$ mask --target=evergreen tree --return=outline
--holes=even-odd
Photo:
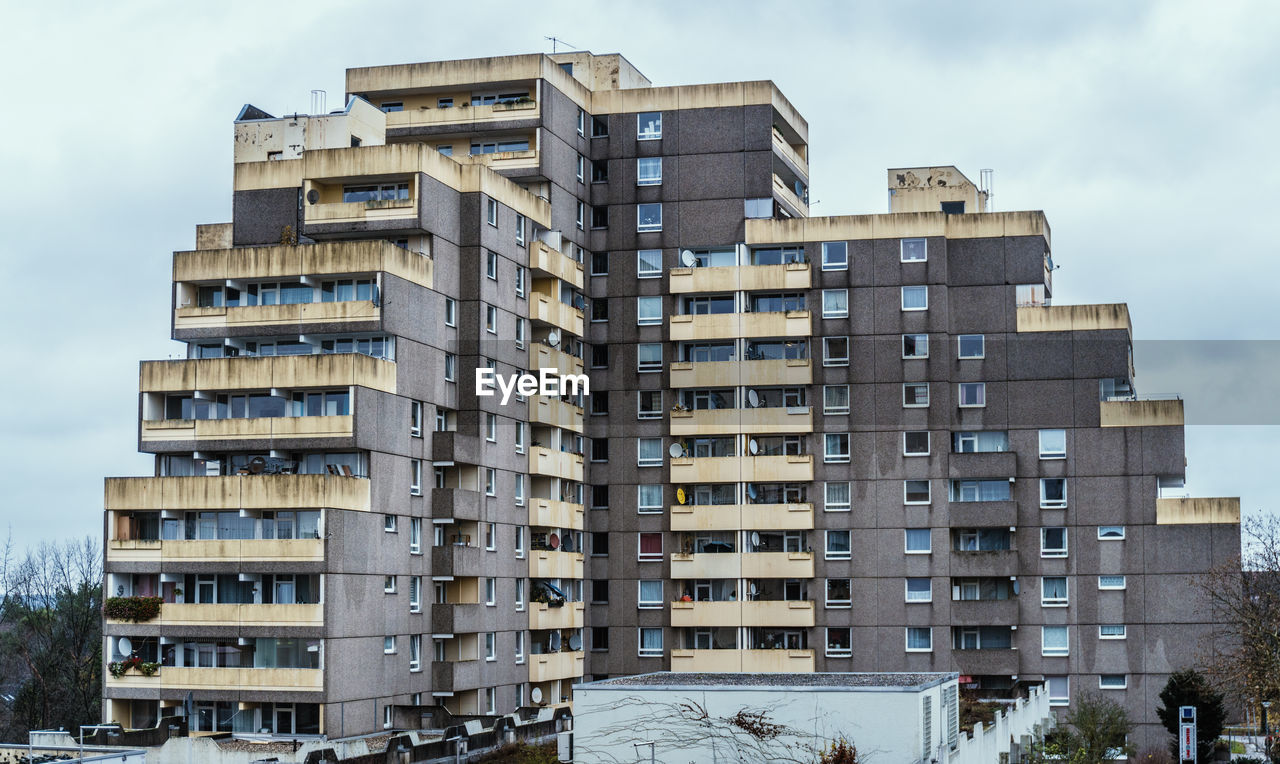
[[[1159,695],[1162,706],[1156,710],[1161,722],[1174,737],[1173,748],[1175,756],[1178,748],[1179,721],[1179,707],[1184,706],[1195,706],[1197,710],[1197,737],[1198,761],[1211,761],[1214,744],[1221,734],[1227,715],[1222,694],[1218,693],[1201,673],[1192,668],[1173,673]]]

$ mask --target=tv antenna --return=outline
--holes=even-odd
[[[553,54],[558,52],[557,48],[558,44],[562,44],[566,45],[567,50],[576,50],[577,48],[568,42],[553,36],[544,36],[544,39],[551,41],[553,45]]]

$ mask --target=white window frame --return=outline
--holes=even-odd
[[[637,343],[637,373],[651,373],[660,372],[663,367],[663,357],[664,355],[662,343]],[[658,362],[646,361],[642,361],[639,352],[641,347],[654,347],[658,347],[659,355]]]
[[[927,262],[928,258],[927,239],[923,238],[905,238],[900,240],[900,262]],[[919,242],[923,250],[923,257],[907,257],[907,248],[908,242]]]
[[[1067,458],[1066,447],[1066,429],[1041,429],[1039,432],[1039,458],[1042,460],[1061,460]],[[1062,451],[1046,451],[1045,440],[1046,433],[1062,433]]]
[[[489,225],[494,227],[498,227],[498,202],[494,199],[486,199],[486,220]]]
[[[1041,552],[1040,556],[1043,558],[1065,558],[1069,556],[1069,530],[1064,526],[1045,526],[1041,528]],[[1063,547],[1059,550],[1046,547],[1046,532],[1052,529],[1059,529],[1063,530]]]
[[[839,242],[823,242],[821,256],[822,260],[821,265],[821,270],[826,271],[844,271],[848,270],[848,241],[841,241]],[[829,251],[834,251],[837,245],[843,250],[843,254],[839,261],[829,258]]]
[[[846,367],[850,365],[850,341],[848,336],[823,336],[823,367]],[[831,340],[843,340],[845,347],[845,354],[843,358],[831,356]]]
[[[637,419],[644,420],[661,419],[663,414],[663,391],[660,389],[656,390],[637,390]],[[643,402],[645,397],[652,394],[656,394],[657,398],[657,407],[652,409],[645,409]]]
[[[1127,690],[1127,674],[1099,674],[1099,690]],[[1119,685],[1113,684],[1107,684],[1104,680],[1109,677],[1119,677],[1120,681]]]
[[[660,186],[663,182],[663,176],[662,157],[638,157],[636,160],[636,186]],[[651,177],[645,180],[641,173],[641,168],[646,165],[651,166],[656,162],[657,170],[656,179]]]
[[[496,306],[489,305],[485,305],[485,329],[487,333],[496,335],[497,314],[498,312]]]
[[[957,388],[957,400],[959,408],[986,408],[986,382],[960,382]],[[979,392],[980,403],[965,403],[965,389],[975,390]]]
[[[931,431],[903,431],[902,452],[904,457],[927,457],[931,455]],[[908,450],[907,441],[908,436],[914,434],[921,434],[925,434],[925,450],[922,452]]]
[[[932,533],[930,528],[906,528],[904,531],[904,554],[911,555],[927,555],[932,553]],[[908,540],[912,531],[924,531],[924,536],[929,545],[924,549],[912,549],[909,544]]]
[[[497,442],[497,417],[495,413],[485,412],[486,442]]]
[[[456,327],[456,301],[452,298],[445,298],[445,325],[451,327]]]
[[[904,505],[931,505],[931,481],[927,479],[907,479],[903,481],[903,501]],[[919,483],[922,482],[927,486],[929,496],[924,500],[907,500],[908,484],[913,483]]]
[[[397,576],[393,575],[384,575],[384,594],[395,594],[397,591]]]
[[[456,355],[449,353],[445,353],[444,358],[444,377],[446,382],[456,382]]]
[[[825,656],[832,658],[848,658],[852,656],[852,635],[850,627],[826,627],[825,632],[826,639]],[[849,648],[837,648],[833,650],[831,643],[831,633],[834,631],[844,631],[848,636]]]
[[[663,536],[660,531],[642,531],[637,533],[637,562],[650,562],[661,561],[666,553],[662,551],[665,547]],[[659,538],[659,543],[660,551],[655,555],[651,553],[647,554],[642,551],[642,544],[643,538],[647,535],[657,535]]]
[[[585,183],[585,172],[586,158],[580,154],[577,157],[576,179],[580,183]]]
[[[925,285],[905,285],[900,287],[900,307],[903,312],[912,312],[927,311],[929,303],[928,294],[928,287]],[[920,306],[907,307],[907,298],[908,294],[916,295],[921,293],[924,295],[924,304]]]
[[[421,635],[410,635],[409,641],[410,643],[410,651],[409,672],[419,672],[422,670],[421,663]]]
[[[515,293],[518,297],[522,298],[526,296],[526,268],[522,265],[516,265]]]
[[[906,627],[904,631],[904,644],[905,652],[932,653],[932,627]],[[929,636],[929,643],[928,647],[911,647],[911,633],[913,630],[918,632],[922,630],[927,632]]]
[[[642,249],[637,251],[637,278],[641,279],[656,278],[660,278],[662,274],[662,249],[649,248],[651,249]],[[650,256],[656,253],[658,265],[657,269],[643,267],[645,260],[642,256],[642,253],[646,253]],[[652,265],[651,261],[647,264]]]
[[[515,633],[516,640],[515,659],[515,664],[523,664],[525,661],[525,632],[521,630]],[[523,685],[520,690],[523,691]],[[519,609],[523,609],[522,605]]]
[[[422,588],[421,584],[422,580],[422,576],[411,576],[410,582],[409,613],[422,613]]]
[[[1066,675],[1045,675],[1045,690],[1049,695],[1049,703],[1051,707],[1060,707],[1069,705],[1070,693],[1070,677]],[[1061,680],[1066,691],[1065,695],[1056,696],[1051,693],[1050,686],[1050,680]]]
[[[637,486],[637,510],[638,514],[661,514],[663,511],[664,492],[662,484],[641,484]],[[645,490],[654,490],[656,489],[658,493],[658,504],[645,504],[642,500]]]
[[[1070,602],[1069,583],[1070,579],[1066,576],[1041,576],[1041,608],[1064,607],[1068,607]],[[1045,585],[1045,581],[1050,579],[1062,580],[1064,585],[1064,596],[1060,598],[1047,596]]]
[[[1065,625],[1045,625],[1041,627],[1042,635],[1041,655],[1045,657],[1061,657],[1070,655],[1070,634],[1069,627]],[[1056,633],[1059,630],[1066,635],[1066,646],[1061,648],[1057,647],[1049,647],[1046,643],[1046,636],[1052,631]]]
[[[981,334],[963,334],[957,336],[957,358],[961,360],[976,360],[985,358],[985,335]],[[981,351],[977,354],[965,355],[962,351],[964,339],[977,337],[981,345]]]
[[[410,433],[411,437],[422,438],[423,413],[424,405],[421,401],[411,401],[411,416]]]
[[[827,609],[851,609],[852,603],[852,578],[826,578],[824,584],[824,607]],[[849,599],[831,599],[830,594],[830,586],[832,581],[843,581],[847,582],[849,591]]]
[[[410,518],[409,547],[409,551],[411,555],[418,555],[422,553],[422,518]]]
[[[905,360],[912,359],[929,359],[929,335],[926,333],[907,333],[902,335],[901,359]],[[916,352],[912,355],[907,355],[906,344],[906,339],[910,337],[916,338]],[[923,352],[920,352],[922,347]]]
[[[662,138],[662,111],[655,111],[653,112],[641,112],[637,113],[637,123],[636,133],[638,141],[654,140],[658,140]],[[644,116],[657,114],[657,119],[649,122],[651,126],[656,124],[656,130],[649,130],[647,131],[642,128]]]
[[[823,433],[823,459],[824,463],[849,463],[851,460],[851,438],[849,433],[833,432]],[[833,437],[838,444],[840,436],[843,436],[844,448],[843,452],[837,452],[833,454],[830,449]]]
[[[578,230],[583,231],[585,230],[585,225],[586,207],[585,202],[578,201],[576,211],[576,226]]]
[[[396,653],[396,635],[386,635],[384,638],[384,654],[391,655]]]
[[[638,326],[646,326],[661,325],[663,321],[662,308],[662,296],[636,296],[636,321]],[[642,315],[641,305],[656,304],[658,309],[656,315]]]
[[[823,495],[824,501],[823,507],[825,512],[851,512],[852,495],[851,491],[852,487],[850,481],[828,481],[824,483],[824,491]],[[832,502],[830,498],[831,494],[831,490],[833,486],[844,486],[849,499],[844,502]]]
[[[1097,527],[1097,537],[1099,541],[1123,541],[1126,537],[1126,526],[1120,525],[1105,525]],[[1119,529],[1119,535],[1104,535],[1104,529]]]
[[[525,528],[521,525],[515,525],[516,537],[514,554],[517,559],[523,559],[525,555],[524,532]]]
[[[491,250],[486,253],[486,277],[497,282],[498,278],[499,255]]]
[[[1069,499],[1068,486],[1065,478],[1042,478],[1039,480],[1040,502],[1041,509],[1062,509],[1068,506]],[[1051,500],[1046,499],[1046,480],[1063,480],[1063,498]]]
[[[902,385],[902,402],[903,408],[929,408],[931,398],[929,382],[909,382]],[[907,403],[907,387],[919,388],[923,387],[925,403]]]
[[[850,530],[846,529],[833,529],[824,531],[824,560],[850,560],[852,548],[852,534]],[[849,550],[832,552],[830,546],[830,541],[833,534],[839,534],[844,533],[849,540]]]
[[[1111,574],[1107,575],[1098,575],[1098,591],[1123,591],[1127,589],[1127,577],[1122,574]],[[1119,579],[1119,585],[1104,583],[1106,579]]]
[[[397,532],[397,516],[392,514],[384,515],[384,532],[391,533]]]
[[[1127,624],[1099,624],[1098,629],[1099,640],[1123,640],[1127,639]],[[1115,628],[1119,627],[1120,631],[1118,634],[1107,634],[1103,632],[1103,629],[1108,627]]]
[[[907,603],[931,603],[933,590],[932,587],[932,578],[926,577],[908,577],[904,579],[904,601]],[[925,597],[920,597],[918,592],[914,598],[910,587],[912,581],[921,581],[921,580],[929,582],[929,588]]]
[[[823,415],[846,415],[850,413],[851,409],[851,392],[850,385],[846,384],[840,385],[823,385]],[[828,392],[837,389],[844,389],[845,404],[842,406],[831,406],[828,401]]]
[[[663,210],[661,202],[651,202],[649,203],[638,203],[636,206],[636,232],[659,232],[663,230]],[[641,209],[647,207],[657,207],[657,222],[645,224],[641,222]]]
[[[488,496],[496,496],[496,469],[492,468],[486,468],[485,477],[485,494]]]
[[[665,637],[662,627],[638,627],[638,634],[637,649],[639,657],[663,657],[665,654]],[[657,631],[659,634],[661,646],[655,650],[652,648],[644,648],[644,633],[647,631]]]
[[[411,496],[422,496],[422,460],[418,459],[410,459],[411,472],[409,492]]]
[[[662,437],[656,438],[637,438],[637,466],[642,467],[661,467],[664,462],[661,446],[662,444]],[[646,459],[641,456],[641,443],[647,441],[657,441],[659,445],[659,457],[655,460],[651,458]]]
[[[637,581],[637,609],[642,610],[662,609],[665,603],[664,598],[665,587],[664,583],[664,579],[642,579]],[[657,584],[659,592],[656,600],[647,600],[643,598],[644,584]]]
[[[825,319],[832,319],[847,318],[849,315],[849,293],[848,289],[824,289],[822,292],[822,317]],[[834,297],[843,296],[844,305],[842,309],[838,307],[833,309],[829,309],[828,304],[828,297]]]
[[[491,662],[496,661],[497,647],[497,636],[496,632],[484,632],[485,658],[485,662]]]
[[[485,577],[485,606],[492,607],[496,606],[496,596],[497,580],[493,577]]]

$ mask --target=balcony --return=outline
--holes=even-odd
[[[950,624],[960,626],[980,626],[990,624],[1015,624],[1019,622],[1019,613],[1018,602],[1016,598],[1000,600],[951,600]]]
[[[718,409],[710,410],[671,410],[670,415],[670,434],[677,437],[703,435],[719,435],[745,433],[757,435],[807,433],[813,430],[812,408],[808,407],[772,407],[767,408]]]
[[[772,289],[802,290],[811,288],[811,269],[809,263],[789,263],[785,264],[672,268],[668,272],[671,293],[720,292]]]
[[[217,440],[251,440],[297,438],[352,438],[354,434],[354,416],[282,417],[243,418],[211,420],[142,420],[141,425],[142,444],[180,441]]]
[[[535,373],[543,368],[553,370],[560,374],[571,374],[580,375],[584,373],[584,364],[582,359],[573,356],[560,350],[541,343],[534,343],[529,349],[529,369]]]
[[[672,649],[671,654],[671,671],[695,673],[811,673],[815,671],[815,654],[814,650],[780,649],[745,650],[731,649],[697,650],[686,649]]]
[[[569,283],[579,290],[584,288],[584,272],[582,264],[574,260],[560,251],[539,240],[534,240],[529,251],[530,262],[529,266],[536,276],[540,275],[553,277]]]
[[[954,649],[951,653],[953,669],[967,675],[988,675],[1013,676],[1020,674],[1019,661],[1019,651],[1015,649],[986,649],[966,650]]]
[[[814,479],[813,455],[803,455],[726,457],[706,457],[702,458],[680,457],[670,459],[670,482],[680,484],[738,482],[809,482]]]
[[[436,577],[459,578],[492,575],[493,563],[492,553],[479,547],[460,542],[430,548],[431,574]]]
[[[953,527],[1017,526],[1017,503],[1013,501],[992,501],[990,502],[949,502],[948,507],[948,522]]]
[[[537,527],[558,528],[568,528],[576,530],[584,530],[584,508],[582,504],[538,498],[532,498],[530,501],[528,525]]]
[[[407,108],[401,111],[387,113],[386,127],[389,135],[394,131],[405,131],[400,134],[411,134],[415,128],[429,128],[447,125],[455,126],[461,131],[469,132],[474,129],[487,128],[487,123],[517,120],[523,121],[541,119],[540,106],[538,102],[531,100],[526,102],[483,105],[461,105],[449,108]]]
[[[806,600],[780,601],[671,602],[671,627],[758,626],[808,628],[814,626],[815,620],[814,602]]]
[[[528,655],[529,683],[537,683],[579,677],[583,676],[584,656],[583,651],[536,654]]]
[[[529,577],[549,579],[560,578],[583,579],[583,554],[575,552],[565,552],[545,550],[529,550]]]
[[[343,224],[380,224],[378,228],[390,228],[396,230],[420,228],[419,209],[416,193],[416,183],[411,182],[410,198],[403,199],[373,200],[358,202],[324,201],[314,204],[304,204],[304,226]],[[329,194],[321,193],[322,199]]]
[[[671,531],[753,530],[808,530],[814,527],[814,504],[806,503],[782,504],[708,505],[699,506],[687,505],[674,505],[670,506]]]
[[[531,602],[529,606],[529,629],[534,630],[582,628],[584,624],[584,602],[565,602],[561,607],[553,607],[544,603]]]
[[[433,432],[431,445],[432,460],[439,462],[452,462],[464,464],[480,464],[482,447],[480,437],[476,435],[470,435],[453,431]]]
[[[480,492],[471,490],[446,488],[444,489],[432,489],[431,494],[432,517],[440,519],[451,518],[461,521],[480,521],[484,498]]]
[[[1132,335],[1131,321],[1126,303],[1114,304],[1036,306],[1030,307],[1016,307],[1017,332],[1057,332],[1082,331],[1123,330]]]
[[[579,433],[583,433],[583,409],[577,406],[557,398],[539,395],[534,395],[529,398],[528,410],[529,414],[529,420],[534,423],[544,424],[559,428],[566,429]]]
[[[540,446],[531,446],[529,454],[529,469],[532,474],[553,477],[557,477],[576,482],[583,482],[583,457],[578,454],[560,451],[554,451],[548,448]]]
[[[230,307],[180,307],[175,311],[174,330],[217,328],[223,330],[247,326],[287,326],[369,324],[358,328],[341,326],[325,329],[329,331],[345,329],[349,331],[376,328],[381,323],[381,306],[371,301],[346,301],[277,305]]]
[[[1016,550],[993,550],[991,551],[952,551],[950,557],[950,567],[949,574],[954,577],[974,577],[1013,576],[1018,574],[1018,554]]]
[[[448,603],[448,604],[430,604],[431,629],[433,634],[473,634],[487,630],[492,620],[492,611],[484,603]]]
[[[812,366],[809,359],[784,359],[778,360],[725,361],[715,362],[673,362],[668,365],[671,388],[709,387],[728,387],[748,385],[807,385],[813,382]]]
[[[808,206],[807,202],[799,198],[791,187],[778,175],[774,174],[772,179],[773,183],[773,194],[775,198],[789,208],[798,217],[808,217]]]
[[[333,388],[360,386],[390,393],[396,392],[396,367],[394,363],[360,353],[266,357],[240,357],[142,362],[139,387],[141,392],[178,392],[228,390],[249,390],[311,388]]]
[[[529,304],[531,321],[549,324],[573,335],[581,337],[584,332],[583,311],[540,292],[531,292]]]
[[[1240,498],[1157,498],[1156,503],[1156,525],[1205,524],[1240,524]]]
[[[783,312],[682,315],[669,316],[669,340],[674,341],[690,341],[739,338],[746,337],[807,337],[812,334],[810,311],[805,310]]]
[[[1180,398],[1161,399],[1100,401],[1100,426],[1105,427],[1176,426],[1180,427],[1184,425],[1184,413],[1183,402]]]
[[[226,540],[124,540],[110,539],[106,545],[107,562],[147,562],[151,563],[202,562],[222,563],[231,562],[268,562],[289,563],[324,562],[324,539],[260,539]]]
[[[496,172],[501,172],[505,170],[536,169],[540,167],[540,155],[537,149],[532,148],[523,150],[475,154],[457,154],[453,158],[461,164],[482,165]]]
[[[210,249],[175,253],[173,260],[173,282],[178,283],[240,279],[246,280],[385,272],[425,287],[432,287],[432,262],[430,258],[383,240],[358,240],[325,242],[312,244]]]
[[[960,479],[965,478],[984,478],[990,476],[1014,476],[1016,472],[1016,454],[1011,451],[1005,452],[957,453],[948,454],[948,474],[950,478]]]
[[[106,673],[104,686],[107,690],[136,688],[157,691],[249,691],[290,693],[307,692],[320,692],[324,689],[322,669],[273,668],[194,668],[165,666],[155,676],[147,677],[131,672],[118,678]]]
[[[106,478],[105,510],[216,510],[243,509],[264,510],[332,508],[366,512],[370,510],[370,481],[361,478],[326,475],[280,475],[182,477]]]
[[[809,552],[754,552],[741,554],[731,553],[671,554],[671,579],[799,578],[812,578],[814,574],[813,554]]]
[[[801,174],[808,177],[808,168],[807,159],[800,154],[785,138],[776,128],[772,132],[772,144],[775,151],[781,156],[793,165],[794,168]]]
[[[155,627],[190,626],[273,627],[322,627],[324,622],[324,604],[218,604],[166,603],[161,606],[160,615],[146,623]],[[130,622],[107,619],[106,624],[125,624]]]

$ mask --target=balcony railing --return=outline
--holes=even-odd
[[[174,392],[269,389],[365,387],[391,393],[396,392],[396,364],[392,362],[357,353],[261,357],[235,357],[208,359],[146,361],[141,364],[140,392]]]
[[[529,578],[542,578],[549,579],[560,578],[583,579],[583,553],[543,550],[529,550]]]
[[[583,455],[560,451],[538,446],[531,446],[529,454],[529,469],[532,474],[554,477],[558,477],[575,482],[583,482]]]
[[[671,341],[684,341],[762,337],[807,337],[813,334],[809,310],[794,310],[785,312],[676,315],[669,316],[669,332]]]
[[[144,688],[149,690],[198,691],[263,691],[289,693],[321,692],[323,688],[323,670],[290,668],[198,668],[165,666],[150,678],[131,672],[117,678],[106,673],[105,684],[106,689]]]
[[[754,265],[671,268],[668,273],[671,293],[715,292],[730,292],[744,290],[782,289],[791,290],[809,289],[812,285],[810,264],[806,262],[769,265]]]
[[[778,130],[774,129],[772,133],[772,144],[775,150],[782,156],[792,163],[792,165],[804,175],[808,177],[808,165],[807,161],[785,138]]]
[[[178,330],[185,329],[224,329],[253,326],[292,326],[314,324],[379,324],[381,320],[381,307],[377,302],[359,301],[304,303],[281,305],[221,307],[179,307],[175,312],[174,328]]]
[[[807,385],[813,382],[812,366],[809,359],[777,359],[767,360],[700,362],[673,362],[668,365],[671,388],[707,387],[732,387],[746,385]]]
[[[154,540],[126,540],[110,539],[106,545],[107,562],[237,562],[323,563],[325,541],[321,539],[280,539]]]
[[[528,656],[529,676],[529,682],[535,683],[580,677],[583,675],[584,659],[584,652],[565,652],[534,654]]]
[[[674,553],[670,555],[671,579],[731,579],[746,578],[765,579],[810,578],[814,577],[814,561],[812,552],[754,552],[750,553],[712,553],[686,554]]]
[[[813,480],[814,470],[812,454],[797,455],[726,457],[704,457],[700,458],[682,457],[671,458],[670,475],[671,482],[681,484],[738,482],[809,482]]]
[[[571,374],[580,375],[584,373],[584,365],[583,360],[561,350],[541,343],[533,343],[529,349],[529,368],[534,372],[544,368],[554,370],[560,374]]]
[[[557,607],[544,603],[533,602],[529,604],[529,630],[582,628],[584,624],[584,602],[566,602]]]
[[[182,626],[275,627],[321,627],[324,622],[324,604],[226,604],[164,603],[158,616],[147,623],[159,627]],[[118,624],[127,622],[107,619],[107,624]]]
[[[574,260],[559,250],[555,249],[543,241],[535,240],[530,250],[530,269],[538,275],[547,275],[564,281],[581,290],[584,285],[584,272],[582,264]]]
[[[813,432],[812,408],[803,406],[796,407],[747,408],[737,409],[693,410],[674,409],[670,413],[670,435],[678,437],[704,435],[719,435],[745,433],[765,435],[772,434],[788,434]]]
[[[386,126],[388,131],[399,129],[452,125],[469,126],[478,123],[536,119],[540,118],[540,109],[537,101],[529,101],[484,105],[463,105],[447,108],[417,108],[388,113]]]
[[[539,395],[534,395],[529,398],[529,418],[531,422],[547,425],[579,433],[583,432],[583,408],[556,398]]]
[[[744,673],[812,673],[815,669],[815,651],[807,649],[768,649],[760,650],[714,649],[699,650],[691,649],[672,649],[671,654],[671,670],[675,672]]]
[[[672,531],[747,530],[806,530],[814,528],[814,508],[812,503],[789,503],[783,504],[711,505],[696,506],[687,504],[669,506]]]
[[[105,490],[105,509],[110,510],[217,510],[246,509],[259,510],[332,508],[366,512],[370,510],[370,481],[362,478],[329,475],[265,474],[238,476],[113,478],[107,478]]]
[[[579,337],[583,335],[584,326],[583,311],[542,293],[534,292],[530,296],[530,316],[533,321],[551,325]]]
[[[530,501],[529,516],[529,526],[555,528],[568,528],[576,530],[584,530],[584,508],[582,504],[533,497]]]
[[[1174,426],[1182,427],[1185,423],[1183,401],[1174,397],[1173,399],[1153,399],[1100,401],[1100,426],[1105,427]]]
[[[142,420],[141,425],[141,438],[144,443],[153,443],[173,441],[282,439],[287,438],[352,438],[354,433],[354,416],[271,417],[204,420]]]
[[[789,627],[804,628],[813,627],[815,622],[814,602],[806,600],[784,601],[771,601],[684,602],[678,601],[670,603],[671,611],[671,626],[676,627],[760,626],[767,627]]]

